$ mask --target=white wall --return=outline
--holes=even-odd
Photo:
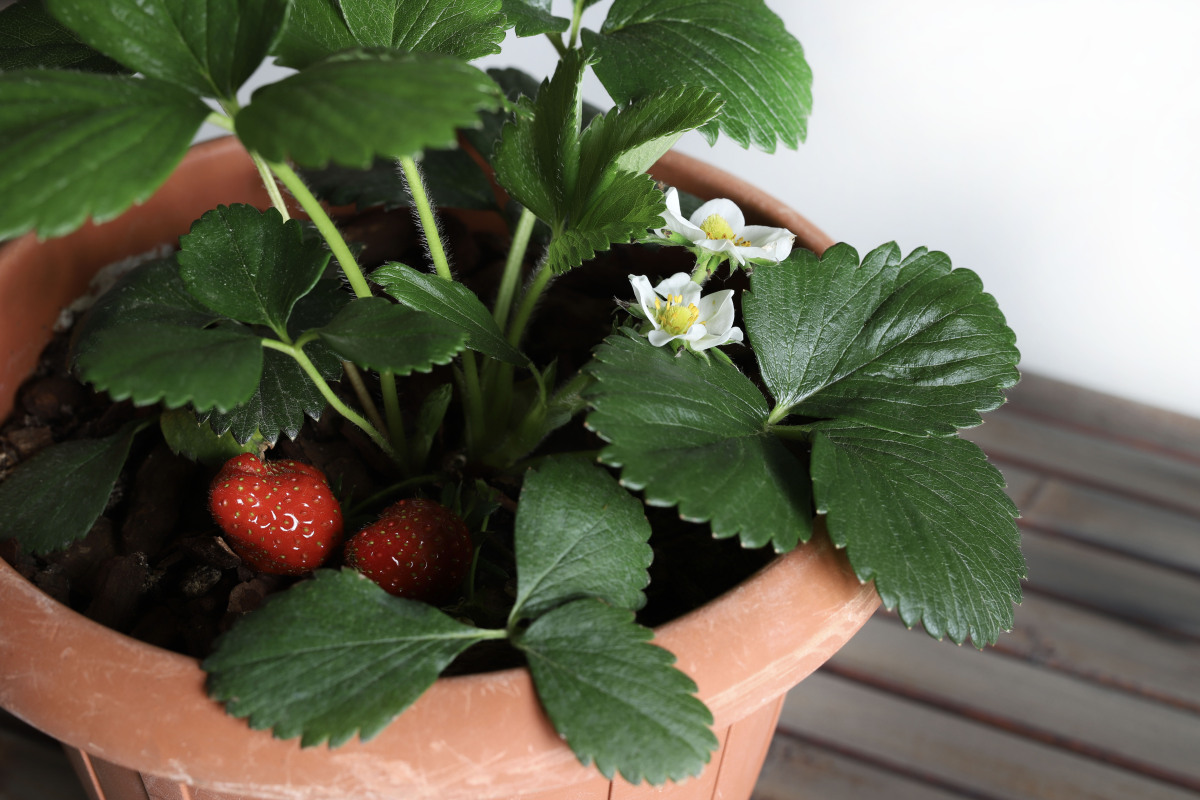
[[[855,0],[766,0],[803,44],[814,71],[814,108],[806,145],[768,155],[719,142],[712,150],[697,136],[681,147],[761,185],[861,252],[894,238],[906,251],[921,245],[949,252],[955,264],[978,271],[1017,332],[1025,369],[1200,417],[1200,262],[1200,3],[1184,0]],[[517,66],[542,75],[552,68],[553,51],[543,39],[509,40],[505,53],[482,63]],[[590,9],[584,21],[598,28],[608,3]],[[594,81],[588,87],[589,101],[607,102]],[[555,1],[556,12],[566,15],[569,3]]]

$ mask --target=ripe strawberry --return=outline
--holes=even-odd
[[[210,509],[231,547],[250,567],[263,572],[287,575],[303,574],[321,565],[342,540],[343,524],[341,509],[321,471],[309,465],[289,460],[264,462],[252,454],[242,454],[227,461],[211,484]]]
[[[364,528],[352,537],[345,548],[346,563],[364,574],[391,594],[443,605],[454,598],[469,569],[473,549],[470,534],[463,520],[449,509],[433,501],[422,499],[400,500],[385,510],[378,520]]]

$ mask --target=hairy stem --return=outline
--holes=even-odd
[[[549,284],[552,277],[552,272],[544,259],[523,296],[507,335],[508,342],[514,347],[519,347],[526,327],[541,296]]]
[[[411,195],[425,236],[431,259],[439,276],[447,280],[453,280],[449,267],[434,214],[418,166],[412,157],[401,157],[399,163]]]

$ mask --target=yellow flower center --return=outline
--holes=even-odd
[[[718,214],[714,213],[707,217],[699,227],[703,230],[709,240],[718,240],[725,239],[733,241],[736,246],[742,247],[751,245],[749,241],[735,235],[728,221]]]
[[[662,329],[672,335],[681,335],[687,332],[696,321],[699,315],[698,307],[693,303],[684,307],[682,295],[671,295],[665,306],[659,298],[655,298],[656,317]]]

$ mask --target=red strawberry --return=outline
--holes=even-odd
[[[274,574],[299,575],[316,568],[326,560],[342,540],[343,524],[341,509],[321,471],[309,465],[289,460],[264,462],[252,454],[242,454],[226,462],[211,484],[210,509],[234,551],[253,569]]]
[[[364,574],[391,594],[442,605],[453,599],[469,571],[473,548],[469,531],[461,518],[449,509],[433,501],[422,499],[400,500],[384,510],[379,520],[367,526],[351,538],[346,548],[346,563]]]

